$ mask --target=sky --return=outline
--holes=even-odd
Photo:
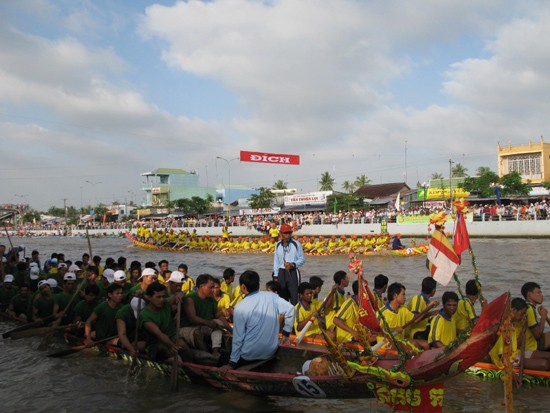
[[[516,145],[540,141],[550,127],[550,48],[546,45],[550,34],[550,2],[529,0],[419,0],[412,2],[393,0],[213,0],[209,1],[83,0],[1,0],[0,7],[0,173],[2,184],[0,203],[26,203],[43,212],[53,206],[142,201],[143,173],[159,168],[178,168],[199,173],[201,186],[233,185],[270,188],[279,178],[302,193],[318,190],[321,174],[328,171],[335,180],[334,190],[342,190],[342,184],[364,174],[374,183],[405,182],[413,188],[436,172],[448,177],[450,161],[462,164],[472,176],[481,165],[497,171],[497,145]],[[300,155],[299,166],[246,163],[236,160],[241,150]]]

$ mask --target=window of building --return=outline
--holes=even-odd
[[[539,179],[542,177],[541,172],[541,152],[537,153],[524,154],[516,155],[512,155],[507,157],[508,169],[508,173],[515,172],[519,172],[522,177],[528,179],[530,178]]]

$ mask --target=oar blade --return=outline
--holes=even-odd
[[[72,348],[64,350],[54,353],[48,355],[47,357],[57,358],[62,357],[76,353],[86,348],[86,345],[79,345],[81,346],[76,346]]]

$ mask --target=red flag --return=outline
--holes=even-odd
[[[363,278],[361,274],[358,275],[359,287],[358,301],[359,307],[359,321],[366,327],[373,332],[377,332],[381,331],[381,327],[377,318],[376,313],[378,309],[377,303],[367,283]]]
[[[455,226],[454,239],[453,237],[454,250],[457,255],[459,259],[458,263],[461,264],[461,253],[468,249],[470,245],[469,235],[467,229],[463,213],[458,213],[456,222]]]
[[[459,258],[444,233],[440,230],[435,230],[430,241],[427,257],[429,264],[428,266],[433,278],[439,283],[444,286],[446,286],[452,277],[459,263]]]

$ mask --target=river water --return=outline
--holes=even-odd
[[[229,393],[183,382],[178,393],[170,392],[170,379],[155,370],[142,368],[137,376],[128,376],[128,366],[120,361],[97,356],[86,351],[64,358],[47,358],[45,354],[65,347],[61,340],[53,341],[48,352],[37,351],[40,337],[13,341],[0,339],[0,412],[97,412],[109,410],[120,412],[318,412],[390,412],[388,408],[372,400],[320,400],[289,398],[262,398],[240,393]],[[477,239],[472,241],[484,293],[489,300],[506,291],[517,297],[521,286],[526,280],[535,281],[545,287],[548,279],[547,261],[550,248],[550,240],[508,239]],[[256,269],[264,281],[269,280],[272,269],[272,255],[216,254],[201,252],[182,253],[145,250],[133,246],[125,238],[92,239],[93,254],[103,258],[125,256],[128,260],[150,261],[168,260],[172,269],[182,262],[187,263],[191,276],[206,273],[219,276],[227,266],[233,267],[238,274],[248,269]],[[446,382],[444,412],[503,412],[503,383],[487,381],[463,374]],[[407,258],[395,257],[370,257],[364,260],[365,275],[370,282],[377,273],[385,273],[393,281],[402,282],[407,288],[408,297],[418,293],[422,278],[426,276],[425,255]],[[14,245],[24,244],[29,254],[32,249],[40,250],[42,263],[52,252],[64,252],[67,259],[77,260],[89,249],[85,238],[11,238]],[[515,391],[515,412],[550,412],[550,390],[545,387],[525,387]],[[313,275],[320,275],[330,285],[330,280],[335,271],[347,268],[347,256],[307,257],[302,273],[305,279]],[[465,253],[459,273],[462,284],[474,276],[470,258]],[[0,321],[0,333],[13,328],[15,324]],[[440,287],[435,297],[439,298],[445,289]],[[456,285],[450,284],[446,289],[454,289]]]

